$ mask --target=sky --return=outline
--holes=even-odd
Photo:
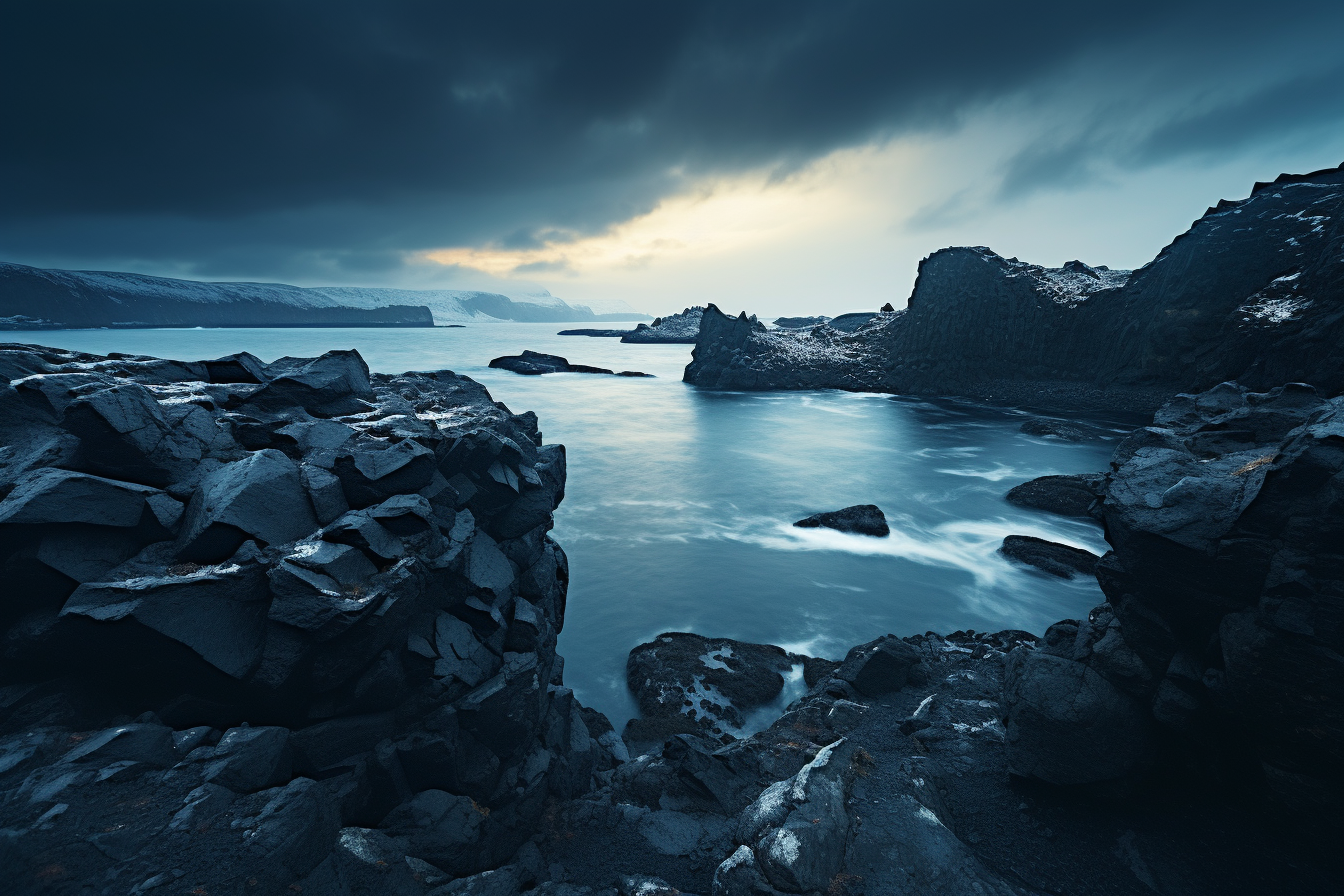
[[[986,245],[1003,254],[1054,267],[1072,258],[1113,267],[1139,267],[1220,198],[1244,198],[1255,181],[1344,163],[1344,4],[1337,0],[1105,2],[790,2],[371,2],[246,0],[118,4],[50,0],[9,10],[0,37],[0,260],[47,267],[133,271],[194,279],[493,290],[514,294],[544,288],[572,303],[619,301],[656,315],[707,302],[768,316],[837,313],[905,302],[921,258],[947,245]]]

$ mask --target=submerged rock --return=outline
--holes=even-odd
[[[825,527],[839,531],[878,537],[889,536],[890,530],[882,511],[876,505],[854,505],[840,510],[815,514],[794,523],[794,527],[807,528]]]

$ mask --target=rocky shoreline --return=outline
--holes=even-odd
[[[1339,745],[1344,742],[1343,596],[1344,404],[1298,384],[1260,393],[1230,384],[1176,399],[1120,445],[1109,473],[1041,480],[1016,489],[1014,500],[1049,511],[1100,516],[1113,549],[1097,567],[1108,603],[1046,631],[881,637],[834,661],[699,635],[670,633],[632,651],[627,678],[645,713],[622,737],[566,688],[555,639],[564,624],[569,564],[548,533],[565,485],[565,449],[544,443],[534,414],[514,414],[473,381],[446,371],[373,376],[353,351],[265,364],[246,354],[195,363],[0,344],[0,565],[12,591],[0,609],[0,852],[13,893],[615,894],[1142,893],[1335,892],[1340,870],[1327,818],[1341,791]],[[763,731],[747,718],[803,690]]]
[[[1049,409],[1105,408],[1152,412],[1177,390],[1202,390],[1233,379],[1260,391],[1292,381],[1311,382],[1328,395],[1344,391],[1344,366],[1336,349],[1344,338],[1340,302],[1344,292],[1344,265],[1337,250],[1344,229],[1344,166],[1255,185],[1248,199],[1217,204],[1139,271],[1116,271],[1075,261],[1054,269],[1002,257],[985,247],[949,247],[924,258],[905,310],[876,314],[845,333],[832,321],[806,331],[768,330],[744,314],[734,319],[709,306],[684,381],[712,389],[749,390],[826,388],[956,397]]]

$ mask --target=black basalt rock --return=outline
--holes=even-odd
[[[1012,504],[1072,517],[1089,517],[1101,496],[1104,483],[1104,474],[1045,475],[1017,486],[1010,490],[1004,498]]]
[[[1152,425],[1135,431],[1118,446],[1097,507],[1112,549],[1094,568],[1108,602],[1082,622],[1060,622],[1045,635],[1050,662],[1034,658],[1010,667],[1006,698],[1014,767],[1046,780],[1101,781],[1134,765],[1147,748],[1118,739],[1112,757],[1130,756],[1118,766],[1103,760],[1101,743],[1079,741],[1084,730],[1151,729],[1162,737],[1164,760],[1235,787],[1261,788],[1296,811],[1323,807],[1326,795],[1344,791],[1338,760],[1344,735],[1344,628],[1337,624],[1344,590],[1338,547],[1344,543],[1344,398],[1326,399],[1310,386],[1295,383],[1260,393],[1228,382],[1202,393],[1178,395],[1156,414]],[[1067,719],[1046,708],[1067,691],[1092,720]],[[1099,761],[1075,765],[1067,756],[1092,751]],[[1091,488],[1080,489],[1078,508]]]
[[[1004,556],[1052,575],[1064,578],[1072,578],[1076,575],[1092,575],[1101,557],[1086,550],[1030,536],[1010,535],[1005,537],[999,551]]]
[[[874,505],[855,505],[836,511],[818,513],[796,522],[794,526],[802,528],[829,528],[839,531],[876,537],[885,537],[891,533],[882,510]]]
[[[582,708],[564,685],[555,643],[564,618],[568,565],[561,547],[547,536],[566,481],[563,448],[542,445],[535,414],[514,415],[475,382],[448,372],[375,376],[353,351],[265,364],[247,355],[190,364],[132,356],[103,357],[28,346],[0,346],[0,369],[19,378],[0,392],[0,575],[0,811],[1,851],[17,892],[41,892],[58,865],[57,891],[74,881],[114,880],[129,893],[167,885],[199,892],[426,892],[422,880],[473,875],[503,865],[541,826],[546,800],[585,794],[628,755],[605,719]]]
[[[525,350],[518,356],[502,356],[491,360],[489,367],[503,369],[529,376],[553,373],[580,373],[613,375],[614,371],[610,369],[570,363],[564,357]],[[616,375],[627,377],[644,377],[652,375],[634,371],[623,371]]]

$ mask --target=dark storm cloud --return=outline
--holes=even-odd
[[[0,77],[5,87],[0,162],[0,254],[17,260],[69,258],[183,266],[204,275],[303,277],[395,271],[407,252],[446,245],[493,243],[525,248],[549,236],[592,232],[645,210],[689,176],[762,165],[793,166],[834,148],[919,129],[950,128],[981,104],[1046,87],[1100,57],[1125,59],[1140,71],[1217,41],[1211,59],[1235,66],[1238,53],[1264,55],[1265,35],[1311,19],[1317,35],[1344,22],[1335,2],[1268,4],[1140,2],[1124,4],[961,2],[532,3],[148,2],[121,4],[53,1],[9,11],[0,41]],[[1272,131],[1312,125],[1341,114],[1337,71],[1298,77],[1316,104],[1293,93],[1293,66],[1310,62],[1280,48],[1261,92],[1156,123],[1130,152],[1137,164],[1179,152],[1252,142]],[[1085,172],[1095,146],[1078,141],[1021,159],[1017,190]],[[1191,78],[1218,72],[1202,61],[1189,67]]]

